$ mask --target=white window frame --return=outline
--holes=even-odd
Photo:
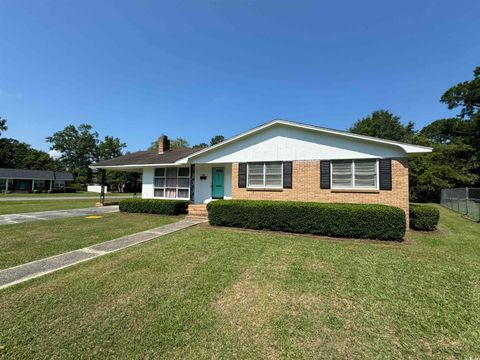
[[[54,180],[53,182],[53,186],[51,186],[55,189],[61,189],[65,187],[66,185],[65,180]]]
[[[247,175],[246,173],[247,179],[247,188],[252,189],[283,189],[283,162],[279,161],[268,161],[266,162],[253,162],[247,163]],[[266,165],[269,164],[280,164],[280,168],[281,184],[276,186],[268,185],[267,187],[266,182]],[[249,177],[250,167],[251,164],[257,165],[262,164],[263,166],[263,185],[250,185],[249,181]]]
[[[336,190],[373,190],[379,190],[379,159],[358,159],[354,160],[344,159],[339,159],[337,160],[330,160],[330,179],[331,189]],[[376,170],[376,187],[355,187],[355,160],[361,161],[366,160],[374,161],[376,162],[375,166]],[[333,163],[336,161],[351,161],[352,165],[352,187],[334,187],[333,180]]]
[[[165,199],[170,200],[174,199],[181,200],[190,200],[190,193],[191,171],[191,167],[181,167],[183,166],[178,167],[164,167],[154,168],[153,181],[153,198],[160,199]],[[173,189],[173,187],[167,186],[167,170],[172,168],[177,168],[177,185],[175,188],[176,193],[176,197],[172,198],[173,197],[166,197],[166,189]],[[188,178],[188,187],[178,186],[178,179],[183,179]],[[164,178],[164,186],[162,187],[155,186],[155,178]],[[188,197],[178,197],[179,190],[188,190]],[[179,176],[179,172],[181,168],[188,169],[188,176]],[[155,176],[155,169],[164,169],[164,176]],[[163,190],[163,197],[155,196],[155,190]]]

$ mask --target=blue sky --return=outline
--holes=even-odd
[[[61,1],[1,0],[0,8],[0,116],[8,120],[9,130],[4,136],[17,138],[41,149],[49,149],[45,137],[69,124],[89,123],[102,135],[115,135],[127,143],[130,151],[146,148],[161,132],[172,138],[179,136],[187,138],[191,144],[206,142],[216,134],[231,136],[274,118],[282,118],[345,130],[356,120],[379,108],[385,108],[401,116],[403,121],[413,120],[419,128],[435,119],[456,115],[438,101],[442,93],[453,84],[473,78],[473,68],[480,64],[479,1],[260,1],[225,0],[219,1]]]

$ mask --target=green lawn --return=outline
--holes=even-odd
[[[326,240],[313,237],[222,229],[198,226],[3,290],[0,294],[0,340],[6,358],[55,358],[70,359],[93,358],[187,358],[245,358],[249,359],[268,358],[412,358],[450,358],[471,359],[480,357],[480,224],[466,220],[454,212],[441,209],[441,229],[434,234],[410,233],[410,243],[404,244]]]
[[[183,217],[160,216],[145,214],[135,214],[115,213],[102,215],[96,219],[89,219],[85,217],[78,217],[44,221],[40,221],[0,226],[1,235],[0,240],[0,269],[7,268],[31,261],[89,246],[95,244],[167,224],[180,220]]]
[[[98,202],[98,199],[85,199],[81,200],[77,199],[71,199],[67,200],[44,201],[42,200],[16,201],[0,201],[0,215],[7,214],[34,212],[42,211],[61,210],[75,209],[80,208],[95,207],[96,202]]]
[[[90,196],[93,197],[98,197],[101,195],[98,193],[91,192],[81,191],[83,192],[67,193],[43,193],[39,194],[31,193],[10,193],[8,194],[0,193],[0,198],[19,197],[65,197],[69,198]],[[107,197],[124,196],[132,196],[133,198],[134,193],[107,193],[106,195]],[[137,196],[141,196],[141,194],[137,192]]]

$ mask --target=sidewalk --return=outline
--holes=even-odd
[[[27,263],[0,271],[0,289],[32,279],[79,263],[135,245],[154,239],[158,237],[178,231],[207,221],[206,219],[185,219],[178,222],[130,235],[91,246]]]
[[[44,220],[82,216],[102,214],[118,212],[119,210],[118,205],[113,205],[115,206],[96,207],[76,209],[64,210],[59,210],[36,212],[21,213],[17,214],[12,214],[0,215],[0,225],[12,224],[35,221]]]

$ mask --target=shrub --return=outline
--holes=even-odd
[[[189,202],[184,200],[172,200],[150,199],[143,199],[133,198],[119,201],[119,208],[121,212],[142,213],[162,214],[167,215],[177,215],[186,213],[188,206]]]
[[[415,230],[426,231],[431,231],[435,230],[437,226],[439,221],[440,215],[439,209],[429,205],[410,205],[409,211],[410,217],[410,227]]]
[[[399,208],[384,205],[364,204],[331,204],[308,202],[227,200],[212,201],[207,206],[210,225],[227,226],[254,229],[271,230],[298,233],[307,233],[326,236],[350,238],[361,238],[402,241],[406,226],[406,217],[404,211]]]
[[[76,190],[77,191],[86,191],[86,186],[82,184],[78,183],[71,183],[69,186],[69,188],[72,188]]]
[[[73,193],[77,192],[77,189],[73,187],[64,187],[63,190],[63,192],[68,193]]]
[[[43,190],[39,189],[36,189],[32,192],[35,194],[39,194],[43,193]]]

